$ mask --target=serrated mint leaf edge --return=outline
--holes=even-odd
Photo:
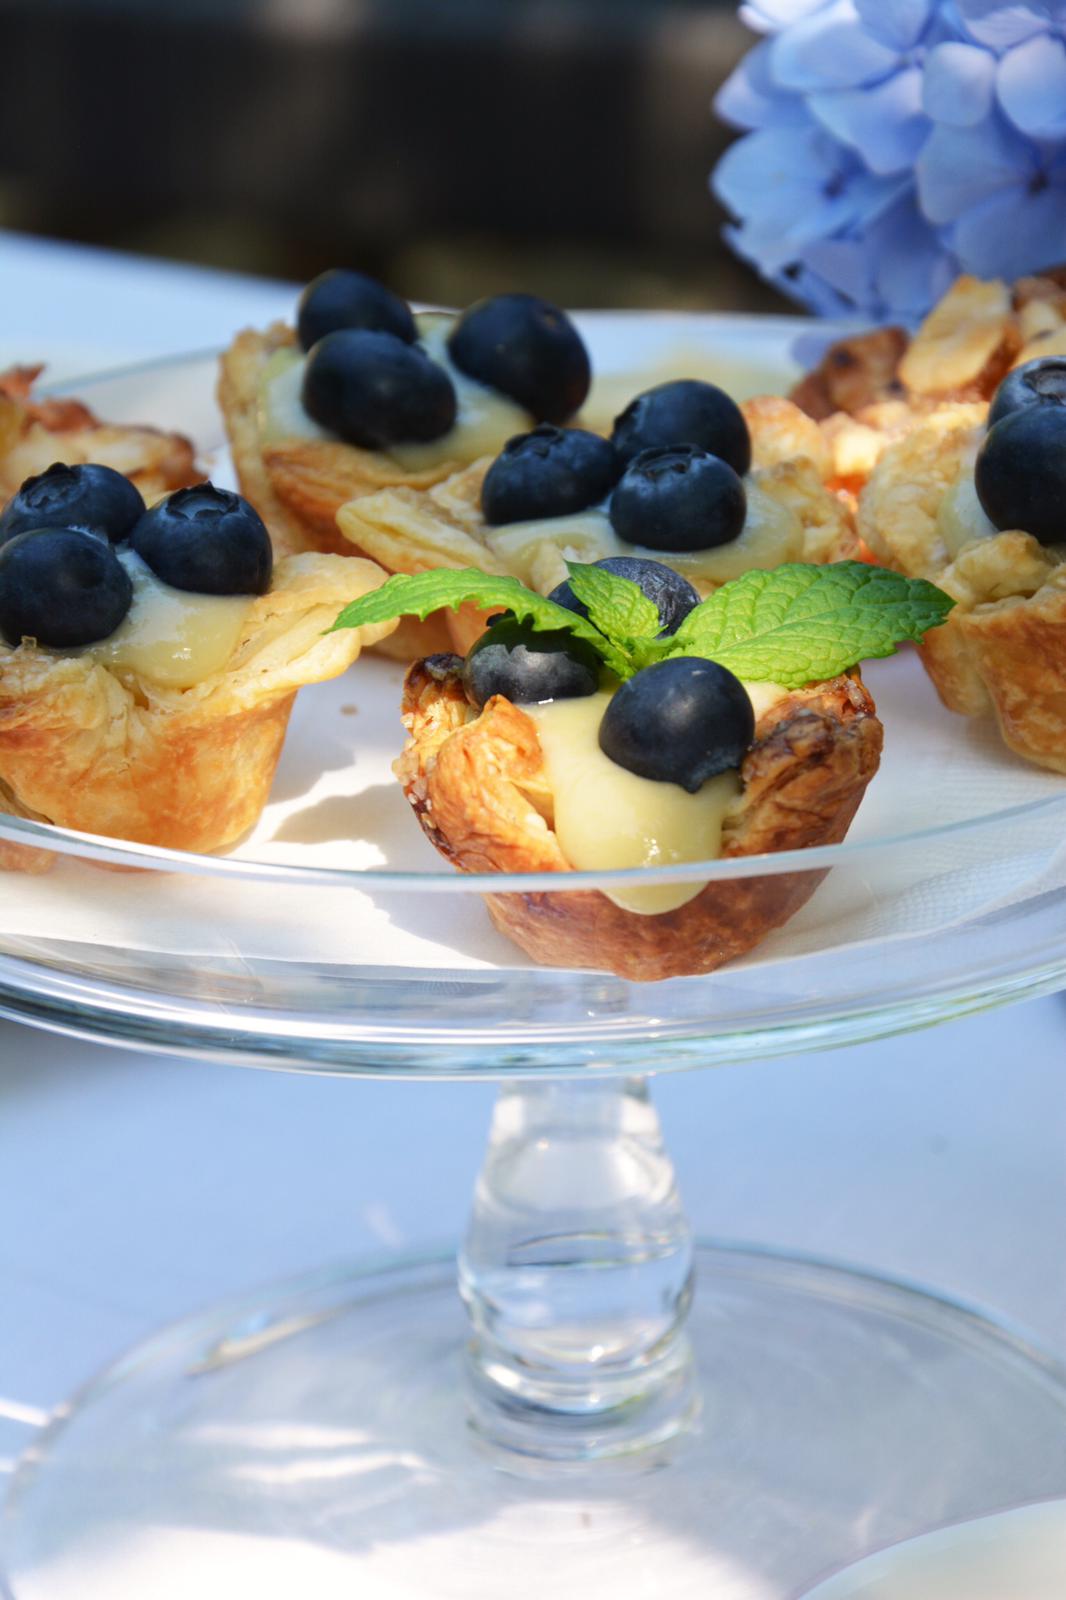
[[[910,626],[925,631],[941,623],[956,602],[926,579],[911,578],[888,569],[857,561],[823,564],[789,562],[775,569],[753,569],[720,587],[691,612],[672,638],[688,644],[711,632],[704,646],[709,650],[752,637],[767,637],[774,629],[761,627],[756,635],[742,612],[746,602],[753,612],[761,602],[772,603],[776,589],[786,604],[786,613],[775,621],[772,628],[795,627],[801,623],[838,628],[839,622],[833,614],[845,606],[871,616],[890,607],[896,609],[905,606],[929,609],[929,621],[918,615]],[[822,612],[789,614],[789,607],[801,607],[813,590],[825,594],[827,603]],[[863,602],[857,599],[863,589],[892,589],[894,595]],[[717,634],[710,627],[720,613],[721,621]],[[916,633],[897,634],[897,641]],[[800,584],[789,593],[788,584]],[[836,595],[836,606],[828,603]]]
[[[544,631],[565,629],[592,646],[612,671],[628,677],[632,670],[624,654],[587,619],[526,587],[515,577],[484,574],[478,569],[440,568],[417,574],[393,574],[383,584],[352,602],[342,610],[327,632],[387,621],[403,616],[415,616],[422,620],[438,609],[457,609],[468,601],[485,608],[499,606],[511,611],[521,620],[528,619]]]
[[[689,614],[671,641],[670,655],[695,655],[716,661],[747,681],[774,681],[789,689],[836,676],[866,660],[890,657],[905,640],[917,642],[945,620],[956,602],[930,582],[859,562],[822,565],[793,563],[771,570],[754,569],[716,591]],[[743,635],[743,602],[750,593],[752,614],[769,587],[782,589],[781,576],[787,581],[800,577],[807,580],[793,597],[799,603],[814,589],[824,591],[827,603],[823,613],[784,615],[758,631]],[[854,598],[864,590],[878,587],[891,593],[864,603]],[[721,611],[721,624],[716,632],[706,626]],[[841,610],[852,612],[842,626]],[[851,578],[858,580],[854,589],[846,584]]]

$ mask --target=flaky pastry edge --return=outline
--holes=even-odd
[[[7,809],[77,830],[182,850],[211,852],[231,844],[254,824],[266,802],[297,689],[338,675],[394,624],[327,633],[342,607],[383,582],[382,569],[359,558],[306,554],[281,559],[269,593],[251,602],[240,638],[225,667],[187,690],[163,688],[142,677],[118,673],[84,655],[58,654],[25,641],[16,648],[0,643],[0,794],[8,794]]]
[[[942,701],[953,712],[973,717],[994,715],[1006,745],[1020,756],[1050,770],[1066,773],[1066,565],[1023,530],[1009,530],[971,541],[952,557],[938,534],[937,517],[945,495],[975,455],[988,407],[983,402],[940,406],[883,454],[859,500],[859,534],[880,560],[909,576],[925,577],[943,589],[957,602],[944,624],[926,635],[919,654]]]
[[[456,658],[438,657],[414,663],[407,675],[402,708],[408,743],[393,768],[427,836],[443,856],[464,872],[570,872],[551,825],[551,798],[535,724],[519,707],[497,695],[478,713],[465,699]],[[749,951],[802,907],[825,876],[824,868],[706,885],[691,901],[672,911],[646,916],[621,908],[597,890],[567,890],[485,895],[494,924],[537,961],[551,966],[604,968],[632,981],[648,981],[708,972]],[[882,729],[872,700],[857,672],[785,695],[759,718],[754,744],[741,769],[742,794],[726,820],[722,856],[751,856],[842,841],[881,757]]]

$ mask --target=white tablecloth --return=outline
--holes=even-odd
[[[0,1024],[0,1459],[11,1458],[43,1415],[100,1365],[159,1323],[239,1289],[370,1249],[453,1239],[461,1229],[481,1151],[492,1093],[486,1086],[369,1083],[273,1074],[161,1059],[63,1040],[13,1024]],[[829,1255],[930,1283],[1017,1321],[1066,1355],[1066,1287],[1061,1250],[1066,1208],[1066,1002],[1057,997],[876,1045],[661,1080],[656,1094],[693,1222],[699,1231]],[[286,313],[294,293],[285,286],[0,235],[0,362],[47,359],[56,377],[145,356],[221,344],[236,327]]]

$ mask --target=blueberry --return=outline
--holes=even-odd
[[[178,589],[210,595],[262,595],[269,589],[272,571],[272,546],[266,527],[254,508],[239,495],[207,483],[176,491],[147,510],[133,529],[130,542],[134,550],[161,580]]]
[[[25,637],[52,648],[70,648],[94,643],[111,635],[128,613],[132,598],[131,580],[110,544],[98,537],[66,529],[37,529],[12,536],[0,548],[0,633],[8,643],[17,647]]]
[[[997,389],[989,411],[988,424],[990,428],[1008,415],[1018,410],[1037,405],[1048,405],[1066,407],[1066,357],[1046,357],[1029,361],[1010,372]]]
[[[619,537],[630,543],[665,551],[688,552],[720,546],[736,539],[745,525],[746,495],[742,481],[730,465],[697,446],[679,445],[643,450],[630,463],[612,495],[609,508],[610,521]]]
[[[688,444],[698,446],[726,461],[740,477],[748,472],[751,462],[750,436],[744,416],[730,396],[715,385],[695,379],[679,379],[656,386],[637,396],[615,421],[611,439],[625,463],[645,449],[669,445]]]
[[[974,478],[978,499],[992,523],[998,530],[1021,529],[1046,545],[1066,543],[1066,406],[1037,404],[1008,413],[989,430],[976,458]]]
[[[470,377],[511,397],[537,420],[562,424],[580,408],[588,393],[592,376],[588,353],[574,325],[562,310],[532,294],[510,293],[479,301],[467,310],[458,321],[448,341],[449,353],[456,366]]]
[[[465,661],[462,673],[467,698],[478,708],[497,693],[518,704],[588,696],[599,688],[600,661],[593,649],[566,630],[535,632],[529,624],[504,616],[474,644]]]
[[[674,657],[643,669],[623,683],[610,702],[600,724],[599,746],[613,762],[642,777],[677,784],[693,794],[713,776],[739,767],[754,738],[754,712],[748,695],[740,681],[719,663],[692,657]]]
[[[122,541],[145,509],[143,497],[133,483],[118,471],[100,464],[67,465],[57,462],[42,473],[27,479],[8,503],[0,517],[0,543],[20,533],[45,527],[98,529],[114,542]]]
[[[635,583],[658,608],[661,635],[673,634],[687,615],[699,602],[699,595],[693,586],[677,572],[661,563],[645,558],[621,556],[601,559],[595,565]],[[569,581],[564,581],[551,592],[549,599],[582,616],[588,616],[587,609],[574,595]]]
[[[418,332],[413,316],[406,302],[370,277],[352,269],[336,268],[322,273],[306,286],[299,300],[297,314],[297,331],[301,346],[306,351],[327,334],[343,329],[360,329],[390,333],[409,344],[416,340]]]
[[[486,522],[496,525],[575,514],[605,499],[620,475],[621,464],[611,444],[595,434],[579,429],[563,429],[544,423],[531,432],[511,438],[491,466],[482,484],[481,503]]]
[[[307,358],[302,387],[303,407],[312,418],[353,444],[369,449],[384,449],[396,443],[430,442],[446,434],[455,422],[457,403],[454,387],[445,370],[430,359],[420,347],[406,344],[392,333],[360,330],[344,330],[328,334],[315,344]]]

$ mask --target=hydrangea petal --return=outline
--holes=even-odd
[[[852,156],[820,132],[808,129],[802,137],[772,129],[746,135],[731,147],[712,176],[712,191],[741,224],[739,235],[746,254],[760,261],[765,270],[773,272],[796,260],[811,241],[865,225],[896,197],[898,182],[876,177],[860,168]]]
[[[995,91],[996,59],[991,52],[978,46],[958,41],[946,41],[935,46],[926,57],[923,84],[923,101],[926,112],[934,120],[956,127],[972,127],[985,120],[992,108]]]
[[[765,213],[769,219],[779,207],[784,221],[795,207],[810,204],[810,195],[833,183],[834,169],[832,162],[826,159],[829,141],[815,129],[789,130],[766,129],[751,133],[735,141],[722,156],[713,176],[713,189],[718,198],[737,216],[746,217]]]
[[[1025,186],[1016,186],[990,198],[961,216],[954,230],[954,245],[963,267],[980,275],[1013,278],[1061,263],[1066,257],[1066,189],[1056,185],[1034,194]]]
[[[928,23],[934,0],[854,0],[856,12],[870,34],[888,47],[901,52],[909,51],[918,42]]]
[[[919,68],[913,67],[893,74],[880,84],[863,89],[827,91],[809,97],[809,109],[829,132],[856,151],[875,174],[889,174],[912,167],[929,132],[929,123],[922,108],[922,76]]]
[[[875,263],[874,284],[877,297],[894,315],[909,321],[918,321],[947,290],[960,270],[957,259],[919,211],[912,195],[908,195],[877,222],[868,234],[868,244]]]
[[[1045,32],[1049,26],[1061,26],[1066,19],[1066,7],[1058,0],[1047,0],[1043,3],[1026,3],[1022,0],[1007,4],[1002,0],[956,0],[961,18],[970,36],[976,41],[1000,53],[1038,34]]]
[[[769,270],[757,255],[751,254],[737,231],[726,228],[723,233],[727,242],[742,258],[747,259],[765,280],[794,302],[821,317],[838,317],[853,314],[855,307],[846,300],[822,278],[801,263],[792,263],[781,269]]]
[[[775,32],[827,5],[828,0],[748,0],[740,8],[740,20],[754,32]]]
[[[801,264],[791,272],[787,278],[779,277],[772,280],[779,291],[803,305],[820,317],[839,319],[854,316],[856,305],[846,299],[819,275]],[[872,309],[870,315],[877,315]]]
[[[737,221],[728,236],[736,250],[793,299],[823,313],[845,311],[915,321],[935,302],[958,270],[1018,275],[1066,258],[1066,0],[741,0],[741,15],[764,39],[718,94],[720,115],[751,131],[726,154],[712,183]]]
[[[846,301],[854,305],[869,304],[873,290],[873,280],[869,255],[863,241],[853,238],[831,238],[816,241],[804,251],[803,265],[822,279]]]
[[[775,271],[785,268],[797,260],[811,243],[820,237],[831,234],[848,223],[851,212],[847,204],[839,200],[827,202],[810,193],[805,203],[790,208],[787,215],[774,218],[763,215],[749,216],[741,221],[739,233],[746,255],[759,261],[765,270]]]
[[[852,0],[832,0],[831,4],[798,21],[776,37],[773,42],[772,66],[777,81],[787,88],[808,92],[824,89],[855,87],[883,76],[898,65],[899,52],[886,46],[869,34],[860,21]]]
[[[999,190],[1028,180],[1037,165],[1033,151],[1001,117],[994,115],[977,127],[960,129],[936,123],[916,163],[918,193],[922,209],[933,224],[950,223]]]
[[[799,125],[809,121],[804,102],[798,95],[781,92],[774,83],[769,70],[769,41],[763,41],[744,57],[721,87],[714,101],[714,109],[721,119],[735,127],[753,129],[764,126]]]
[[[1016,127],[1030,137],[1041,140],[1057,140],[1066,138],[1066,46],[1061,39],[1043,35],[1016,46],[1005,55],[998,67],[997,86],[1000,105]]]

